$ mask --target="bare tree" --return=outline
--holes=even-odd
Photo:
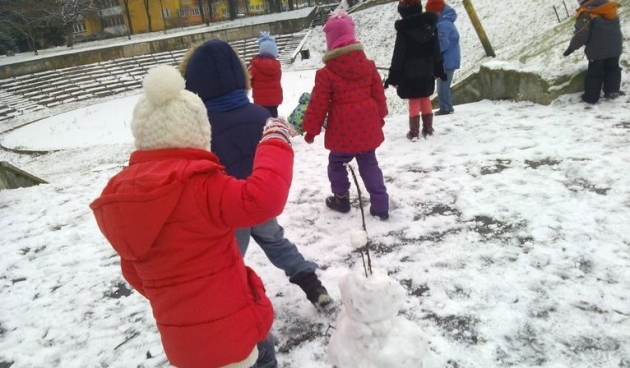
[[[199,8],[201,17],[203,22],[208,26],[210,21],[209,20],[208,18],[211,17],[211,13],[210,15],[209,13],[207,17],[204,8],[204,0],[199,0]],[[209,7],[210,9],[210,6]]]
[[[129,1],[131,0],[122,0],[123,6],[124,6],[125,14],[127,19],[128,37],[130,40],[132,34],[134,34],[133,26],[129,5]]]
[[[97,8],[94,0],[53,0],[54,7],[48,10],[51,21],[59,23],[64,30],[66,35],[66,41],[68,48],[73,46],[74,25],[85,18],[96,15]]]
[[[38,43],[36,42],[41,36],[48,20],[46,9],[46,5],[37,0],[2,0],[0,3],[0,27],[9,33],[19,35],[25,39],[27,44],[28,49],[38,56]]]
[[[237,17],[237,0],[228,0],[229,15],[229,19],[231,20],[235,20]]]
[[[165,14],[163,4],[163,0],[159,0],[160,4],[160,12],[162,21],[163,29],[164,27],[163,31],[166,35],[168,28],[168,26],[165,18]]]
[[[152,24],[152,18],[150,12],[150,0],[142,0],[145,10],[147,17],[149,32],[151,32],[153,31]]]

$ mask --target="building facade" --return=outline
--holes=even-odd
[[[229,19],[229,4],[227,0],[99,0],[97,14],[83,19],[74,26],[75,35],[88,37],[101,34],[104,38],[108,35],[115,36],[161,31]],[[235,0],[238,17],[253,15],[265,14],[270,12],[269,0]],[[199,8],[202,1],[203,9]]]

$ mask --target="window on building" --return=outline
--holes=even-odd
[[[111,7],[116,7],[120,6],[118,0],[101,0],[100,3],[102,9],[113,8]]]
[[[84,23],[82,22],[75,22],[73,25],[73,29],[74,33],[81,33],[86,31],[86,28]]]
[[[162,9],[162,17],[165,18],[170,18],[170,10],[168,9]]]
[[[105,28],[114,27],[121,26],[119,25],[124,25],[124,19],[122,15],[115,15],[113,16],[107,17],[103,19],[103,21]]]
[[[200,11],[198,7],[194,7],[196,8],[192,8],[192,14],[195,15],[200,15]]]
[[[188,17],[190,14],[190,9],[188,8],[182,8],[178,9],[178,16],[181,17]]]

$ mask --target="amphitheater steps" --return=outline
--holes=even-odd
[[[185,54],[186,50],[180,50],[112,60],[103,62],[25,75],[0,81],[0,131],[4,130],[1,124],[23,114],[74,102],[110,96],[140,88],[146,72],[152,67],[159,64],[166,64],[176,66]],[[304,32],[275,36],[279,51],[278,59],[283,63],[292,63],[291,56],[308,32]],[[258,51],[257,37],[230,43],[247,64]]]

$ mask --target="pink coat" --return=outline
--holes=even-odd
[[[384,140],[384,135],[382,129],[384,118],[388,113],[387,105],[382,81],[374,62],[367,58],[360,43],[356,43],[327,52],[324,57],[325,66],[316,72],[315,85],[312,91],[310,102],[306,110],[302,129],[309,134],[316,135],[320,134],[324,122],[327,116],[327,122],[324,146],[331,151],[345,153],[359,153],[376,149]]]

